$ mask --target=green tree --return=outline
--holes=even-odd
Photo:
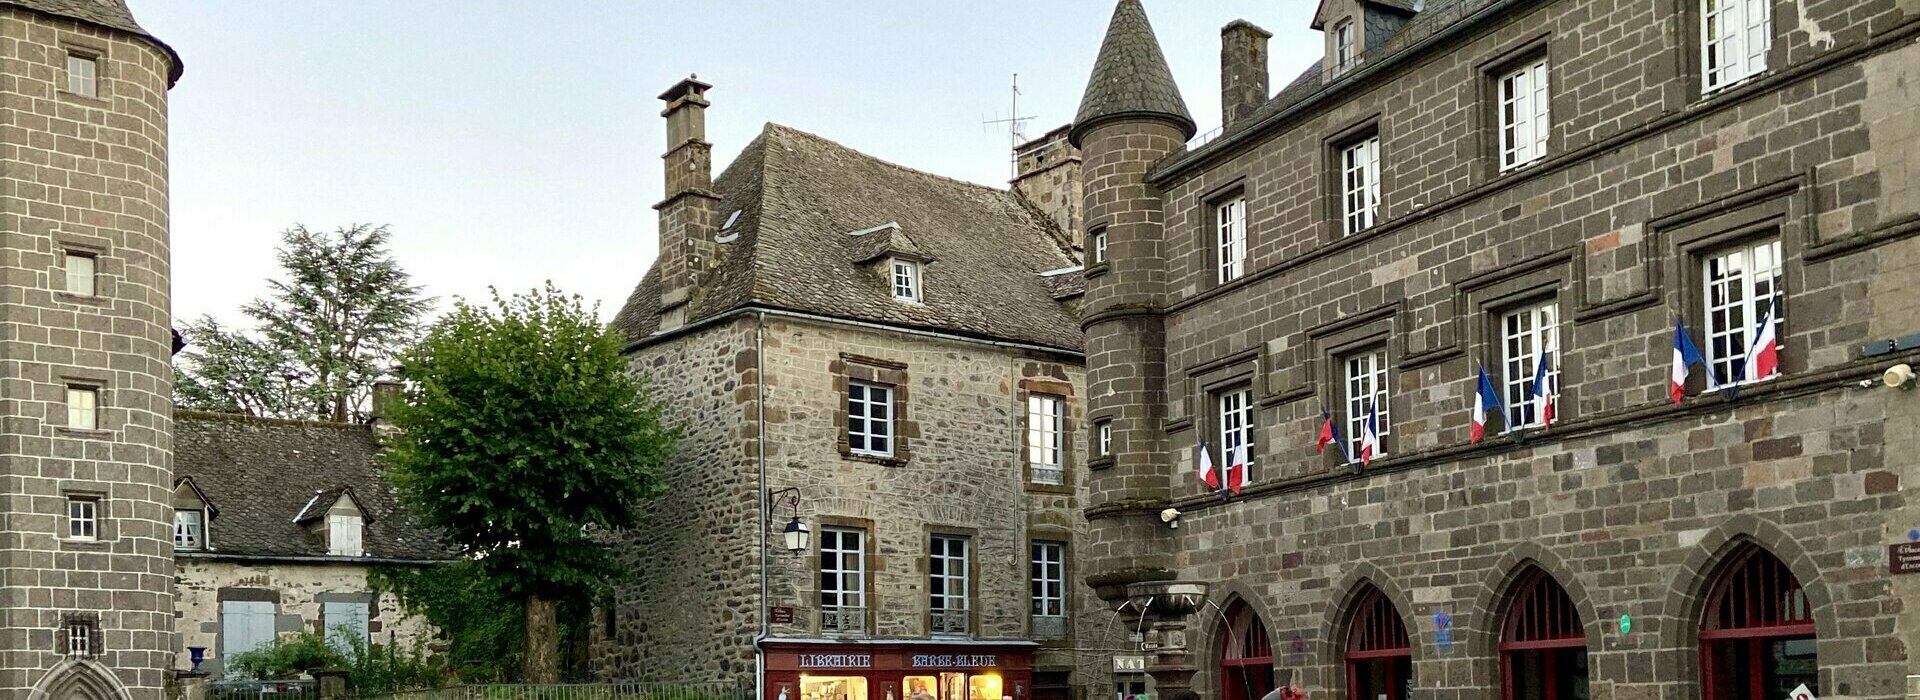
[[[496,291],[490,307],[460,302],[403,356],[401,377],[407,384],[406,401],[389,411],[397,435],[384,450],[389,473],[408,505],[427,525],[441,530],[511,597],[525,603],[524,680],[555,683],[559,667],[555,603],[591,600],[605,592],[620,570],[608,545],[591,532],[633,525],[638,504],[663,489],[658,474],[676,439],[640,380],[627,371],[617,336],[598,324],[596,313],[549,285],[543,290],[502,300]]]
[[[182,333],[190,345],[176,365],[175,404],[183,408],[289,418],[354,421],[364,420],[372,384],[389,371],[397,354],[417,339],[420,322],[432,304],[390,254],[388,227],[360,224],[323,232],[296,225],[282,233],[276,257],[283,276],[269,280],[270,293],[241,307],[252,327],[226,328],[207,315],[188,323]]]

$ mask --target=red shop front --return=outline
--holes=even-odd
[[[864,642],[767,641],[763,646],[766,662],[765,700],[1033,700],[1032,670],[1034,642],[957,642],[900,640]]]

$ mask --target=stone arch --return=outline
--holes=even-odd
[[[1841,638],[1832,610],[1832,597],[1820,569],[1800,543],[1775,524],[1750,514],[1740,514],[1731,517],[1708,533],[1688,551],[1670,582],[1661,613],[1664,629],[1657,630],[1659,639],[1678,655],[1678,666],[1687,677],[1696,677],[1700,666],[1698,634],[1708,593],[1724,567],[1749,547],[1760,547],[1782,562],[1798,581],[1809,604],[1817,637],[1822,640],[1836,640]],[[1696,698],[1700,691],[1697,685],[1688,684],[1682,698]],[[1823,686],[1832,682],[1829,670],[1822,668]]]
[[[1321,673],[1319,685],[1328,690],[1338,691],[1333,697],[1345,697],[1345,654],[1351,621],[1357,613],[1356,605],[1369,588],[1378,591],[1392,603],[1408,633],[1412,663],[1417,669],[1425,659],[1423,645],[1419,643],[1417,621],[1410,616],[1414,608],[1410,596],[1379,568],[1370,562],[1361,561],[1354,564],[1337,587],[1331,589],[1339,598],[1329,604],[1322,617],[1320,628],[1328,631],[1326,637],[1317,642],[1319,664],[1314,665]]]
[[[1475,679],[1486,679],[1487,687],[1494,691],[1488,698],[1498,698],[1499,647],[1504,615],[1517,593],[1516,586],[1531,570],[1538,570],[1552,579],[1569,597],[1580,617],[1589,653],[1604,650],[1605,624],[1589,593],[1580,579],[1559,555],[1533,541],[1523,541],[1512,544],[1488,570],[1490,577],[1477,594],[1470,609],[1455,617],[1455,626],[1469,630],[1472,636],[1467,645]]]
[[[130,692],[108,668],[92,660],[74,658],[62,662],[49,671],[29,693],[26,700],[132,700]]]
[[[1226,613],[1237,603],[1246,605],[1261,623],[1274,647],[1275,669],[1283,655],[1280,649],[1281,637],[1275,633],[1274,618],[1263,596],[1238,578],[1211,585],[1208,605],[1204,606],[1200,616],[1201,621],[1196,632],[1201,643],[1199,661],[1207,687],[1195,689],[1203,692],[1202,697],[1218,697],[1220,689],[1215,675],[1226,652],[1225,640],[1222,633],[1227,626]],[[1276,670],[1277,680],[1285,682],[1285,674]]]

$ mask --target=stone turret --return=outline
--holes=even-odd
[[[1170,497],[1172,462],[1164,430],[1166,397],[1164,309],[1166,280],[1163,245],[1164,217],[1161,193],[1144,181],[1153,162],[1181,148],[1196,130],[1139,0],[1118,2],[1069,137],[1083,157],[1084,214],[1088,232],[1106,237],[1108,268],[1090,277],[1083,319],[1089,375],[1089,415],[1096,420],[1111,420],[1113,465],[1089,472],[1091,544],[1084,559],[1090,582],[1109,601],[1121,600],[1127,583],[1159,577],[1174,569],[1172,534],[1157,516]]]

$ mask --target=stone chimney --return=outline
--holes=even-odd
[[[1013,191],[1049,217],[1076,249],[1082,246],[1083,226],[1082,215],[1083,197],[1080,152],[1067,139],[1071,125],[1063,125],[1038,138],[1015,147],[1016,174],[1011,183]]]
[[[661,114],[667,125],[667,149],[664,155],[665,197],[655,208],[659,213],[658,279],[661,292],[659,330],[664,331],[683,326],[687,320],[687,303],[697,291],[701,274],[715,262],[714,219],[720,198],[712,191],[711,144],[705,140],[705,111],[709,104],[704,93],[712,86],[691,76],[674,85],[658,97],[667,104]]]
[[[1222,116],[1224,125],[1230,125],[1249,115],[1269,98],[1268,42],[1272,34],[1244,20],[1235,20],[1222,28],[1221,69]]]

